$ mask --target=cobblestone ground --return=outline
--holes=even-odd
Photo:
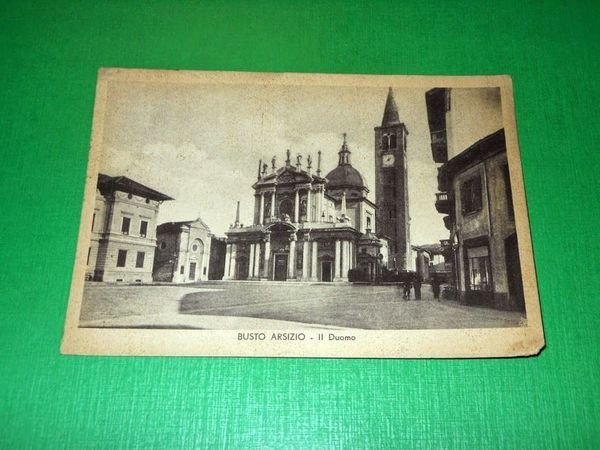
[[[276,282],[222,282],[218,281],[192,285],[125,286],[91,283],[86,286],[80,319],[84,326],[136,326],[142,323],[146,326],[152,324],[152,320],[160,320],[160,326],[211,328],[211,320],[222,325],[222,318],[254,318],[263,326],[271,321],[281,321],[328,326],[369,329],[424,329],[509,327],[523,325],[525,320],[523,315],[516,312],[502,311],[486,308],[465,306],[450,300],[434,301],[429,285],[423,285],[422,301],[411,300],[405,302],[401,297],[401,288],[394,285],[384,285],[316,284]],[[177,325],[183,323],[192,324],[187,326]]]

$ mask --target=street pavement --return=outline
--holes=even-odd
[[[347,283],[319,283],[228,281],[210,281],[196,284],[178,285],[120,285],[100,283],[86,283],[80,318],[80,327],[201,329],[250,329],[347,328],[384,330],[401,329],[434,329],[511,327],[525,325],[525,318],[521,313],[468,306],[449,300],[434,301],[429,285],[423,285],[421,301],[414,300],[414,290],[410,301],[402,300],[402,287],[395,285],[354,285]]]

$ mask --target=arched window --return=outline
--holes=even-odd
[[[370,229],[371,227],[371,217],[369,216],[367,216],[366,221],[366,228]]]
[[[389,137],[390,142],[389,144],[389,148],[391,149],[395,149],[397,145],[396,136],[395,134],[391,134]]]
[[[387,133],[382,136],[382,149],[384,150],[388,150],[389,148],[389,141]]]

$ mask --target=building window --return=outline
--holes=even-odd
[[[125,267],[126,264],[127,250],[118,250],[117,263],[117,267]]]
[[[371,218],[372,217],[368,216],[366,218],[366,228],[369,229],[371,228]]]
[[[136,264],[136,268],[143,268],[144,264],[145,254],[145,252],[137,252]]]
[[[391,149],[395,149],[397,145],[396,135],[395,134],[391,134],[389,137],[390,142],[389,147]]]
[[[291,217],[293,216],[294,212],[294,207],[292,201],[288,199],[285,199],[280,203],[279,207],[279,211],[280,215],[282,215],[286,214]]]
[[[185,266],[181,265],[183,266],[180,266],[180,274],[183,275],[185,271]]]
[[[387,134],[386,134],[382,136],[382,149],[385,150],[389,150],[390,147],[389,142],[389,138]]]
[[[505,186],[505,192],[507,205],[508,215],[510,219],[514,219],[514,210],[512,198],[512,190],[508,165],[503,165],[503,174]]]
[[[96,218],[96,213],[94,213],[92,219],[91,231],[94,231],[95,220]]]
[[[461,187],[461,198],[462,214],[468,214],[481,210],[482,206],[482,196],[481,177],[477,176],[464,182]]]
[[[129,234],[131,222],[131,219],[128,217],[123,217],[122,221],[122,225],[121,230],[123,234]]]
[[[474,291],[491,291],[490,268],[490,264],[489,251],[487,246],[466,248],[467,266],[467,273],[468,289]]]
[[[147,236],[148,222],[144,220],[143,219],[140,223],[140,235],[141,237],[145,237]]]

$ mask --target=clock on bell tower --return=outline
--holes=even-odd
[[[398,111],[391,86],[388,92],[381,126],[375,127],[375,168],[376,202],[378,207],[376,215],[376,229],[379,235],[388,239],[389,243],[389,266],[403,271],[409,267],[410,241],[410,220],[408,204],[408,196],[406,146],[408,132],[404,124],[400,122]]]

